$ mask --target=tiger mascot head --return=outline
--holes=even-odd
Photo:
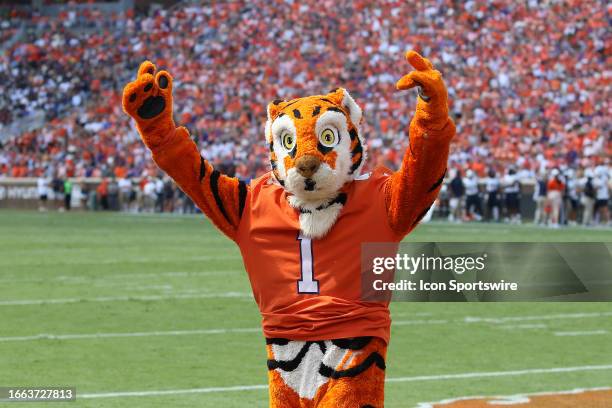
[[[364,142],[358,128],[362,115],[362,110],[345,89],[339,88],[329,94],[304,97],[286,101],[276,100],[268,105],[268,119],[266,125],[266,139],[269,145],[271,169],[276,180],[287,191],[289,204],[300,211],[300,228],[304,235],[313,238],[323,237],[334,224],[346,200],[346,194],[341,190],[359,174],[365,160]]]

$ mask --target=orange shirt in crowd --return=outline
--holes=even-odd
[[[108,193],[108,181],[105,179],[99,184],[97,188],[97,192],[99,196],[106,196]]]
[[[565,188],[565,184],[556,178],[553,178],[549,180],[547,188],[548,188],[548,191],[558,191],[563,192]]]
[[[124,178],[127,176],[128,170],[126,167],[120,166],[116,166],[114,172],[114,173],[117,178]]]

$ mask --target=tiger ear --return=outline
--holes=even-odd
[[[277,99],[272,102],[268,104],[267,109],[268,120],[270,120],[276,117],[281,109],[282,109],[285,103],[286,102],[280,99]]]
[[[346,89],[342,88],[337,88],[325,96],[336,104],[344,108],[348,113],[350,117],[351,121],[355,126],[359,125],[362,118],[362,110],[357,104]]]
[[[267,105],[267,120],[265,128],[265,134],[266,140],[271,146],[272,140],[271,126],[274,118],[276,118],[282,108],[283,108],[286,102],[279,99],[277,99]]]

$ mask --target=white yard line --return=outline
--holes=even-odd
[[[438,380],[457,379],[480,378],[487,378],[511,376],[518,376],[534,374],[548,374],[574,372],[604,370],[612,370],[612,364],[607,365],[585,366],[539,369],[530,369],[509,371],[489,372],[480,372],[453,374],[411,377],[400,377],[387,379],[386,382],[403,382],[426,381]]]
[[[601,335],[605,335],[610,333],[606,330],[594,330],[590,331],[574,331],[554,332],[555,337],[556,336],[580,336]]]
[[[122,333],[93,333],[59,334],[43,333],[25,336],[16,336],[0,337],[0,342],[30,341],[55,339],[56,340],[96,339],[105,338],[134,337],[188,335],[215,334],[261,332],[260,328],[255,327],[251,328],[221,328],[172,331],[133,332]],[[156,300],[192,298],[238,297],[250,297],[249,293],[240,293],[229,292],[225,293],[202,294],[169,296],[148,296],[121,298],[121,300]],[[453,321],[427,319],[425,320],[392,320],[392,326],[428,325],[445,324],[453,323]],[[557,336],[570,336],[589,335],[608,334],[608,331],[602,330],[597,331],[553,332]],[[512,328],[537,329],[546,328],[546,325],[532,324],[526,325],[504,326],[498,327],[506,329]],[[607,317],[608,313],[590,313],[587,317]],[[98,301],[111,301],[116,298],[94,298]],[[563,315],[567,318],[574,318],[574,315],[580,315],[587,318],[586,314],[574,314],[572,315]],[[465,323],[465,319],[460,319],[455,321],[457,323]],[[527,320],[532,320],[533,316],[522,316]],[[70,299],[58,299],[65,303]],[[71,301],[86,301],[84,300],[74,299]],[[519,318],[517,317],[510,317],[513,319]],[[559,318],[560,314],[555,317]]]
[[[402,326],[404,325],[433,324],[446,324],[451,323],[447,320],[392,320],[392,325]]]
[[[152,391],[115,392],[107,393],[77,394],[77,399],[82,398],[88,399],[95,398],[139,397],[158,396],[184,394],[208,393],[223,392],[235,392],[257,390],[268,390],[268,385],[259,384],[261,385],[246,385],[242,386],[220,387],[199,388],[191,389],[160,390]]]
[[[233,275],[246,272],[235,269],[229,269],[227,270],[197,271],[191,272],[171,272],[149,273],[123,273],[109,274],[100,276],[90,275],[62,275],[54,277],[38,278],[31,278],[9,277],[0,279],[0,283],[15,283],[38,282],[38,283],[54,281],[71,284],[89,284],[93,281],[97,280],[102,281],[121,279],[119,280],[140,278],[147,279],[161,277],[182,278],[203,276],[224,275]]]
[[[427,317],[435,315],[431,312],[414,312],[394,311],[392,313],[394,317]]]
[[[422,376],[387,378],[386,383],[403,382],[412,382],[435,381],[454,379],[481,378],[488,378],[510,376],[518,376],[540,374],[548,374],[605,370],[612,370],[612,364],[610,365],[587,366],[552,368],[540,369],[530,369],[510,371],[488,372],[479,372]],[[213,393],[238,392],[256,390],[266,390],[269,386],[262,384],[257,385],[246,385],[223,387],[215,387],[182,389],[135,391],[78,394],[77,398],[89,399],[94,398],[142,397],[184,394]]]
[[[0,342],[14,342],[44,340],[67,340],[96,339],[130,337],[182,336],[191,335],[214,334],[241,333],[249,333],[260,332],[263,330],[257,326],[250,328],[221,328],[205,329],[162,331],[138,332],[85,333],[67,334],[62,334],[42,333],[34,335],[0,337]],[[414,320],[412,321],[394,321],[392,325],[440,324],[447,323],[447,321],[440,321]]]
[[[202,335],[236,333],[246,333],[261,332],[262,328],[221,328],[219,329],[181,330],[165,331],[110,333],[73,334],[42,334],[26,336],[0,337],[0,342],[30,341],[39,340],[68,340],[91,339],[118,338],[141,337],[168,336]]]
[[[574,313],[556,314],[546,315],[524,316],[518,316],[496,317],[491,318],[466,316],[463,320],[467,323],[502,323],[537,320],[552,320],[575,319],[594,317],[608,317],[612,316],[612,312],[594,312],[588,313]]]
[[[544,329],[548,328],[548,325],[544,324],[517,324],[515,325],[509,325],[497,326],[501,329],[510,330],[520,330],[539,329]]]
[[[185,294],[163,295],[144,295],[122,296],[95,297],[93,298],[76,298],[42,299],[6,300],[0,301],[0,306],[24,306],[35,305],[58,304],[86,303],[89,302],[107,302],[130,301],[157,301],[181,299],[195,299],[218,298],[247,298],[252,297],[252,293],[242,292],[223,292],[219,293],[207,293]]]
[[[47,260],[41,261],[36,258],[29,258],[25,257],[18,262],[12,261],[9,263],[0,263],[0,267],[8,269],[15,267],[28,266],[47,266],[74,265],[97,265],[132,264],[163,264],[176,262],[176,259],[157,259],[153,257],[137,258],[139,257],[131,257],[127,259],[119,258],[97,259],[90,260],[80,259]],[[241,259],[241,254],[226,254],[222,255],[211,255],[181,258],[179,262],[198,262],[203,261]],[[53,249],[52,251],[57,252],[57,249]]]

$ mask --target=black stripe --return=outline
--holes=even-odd
[[[343,349],[360,350],[366,346],[372,341],[372,337],[356,337],[354,338],[350,338],[338,339],[332,340],[332,343],[338,347]]]
[[[347,194],[345,193],[339,193],[337,197],[325,204],[323,204],[316,208],[315,211],[319,211],[329,207],[335,204],[339,204],[338,203],[344,206],[347,200]],[[300,212],[303,213],[312,213],[312,211],[307,209],[304,209],[300,208]]]
[[[243,212],[246,201],[247,191],[247,187],[244,181],[239,181],[239,186],[238,184],[239,190],[239,218],[241,217]]]
[[[430,209],[433,204],[432,202],[422,213],[421,212],[413,223],[411,227],[412,228],[418,224],[427,213]]]
[[[292,371],[296,369],[300,364],[302,360],[308,351],[313,342],[306,342],[302,347],[300,351],[293,360],[282,361],[271,359],[267,359],[267,365],[269,370],[273,370],[278,368],[284,371]]]
[[[281,345],[287,345],[289,342],[289,340],[284,338],[266,338],[266,344],[268,345],[272,344]]]
[[[341,193],[334,199],[335,200],[331,203],[334,204],[338,203],[343,205],[346,203],[347,199],[347,194],[345,193]]]
[[[277,117],[278,118],[282,117],[286,114],[283,112],[282,112],[278,114]]]
[[[219,178],[221,174],[215,169],[210,176],[210,187],[214,198],[216,203],[219,210],[227,221],[229,223],[230,221],[223,204],[223,201],[219,194],[218,183]]]
[[[433,191],[441,185],[445,177],[447,169],[445,169],[443,174],[442,175],[431,187],[428,191],[428,193]]]
[[[327,111],[332,111],[339,112],[344,114],[344,112],[339,108],[334,106],[332,107],[327,108]]]
[[[206,166],[204,158],[201,155],[200,160],[201,158],[200,163],[199,178],[200,183],[205,176],[206,172]]]
[[[355,128],[352,128],[349,132],[350,137],[351,141],[354,141],[358,136],[357,132]]]
[[[274,177],[280,185],[284,187],[284,181],[280,179],[276,170],[273,170],[273,173]]]
[[[358,161],[352,164],[349,174],[353,174],[360,166],[362,162],[363,158],[363,154],[362,154]]]
[[[272,168],[272,170],[276,169],[276,160],[270,159],[270,165]],[[270,153],[273,153],[274,151],[274,142],[270,142]]]
[[[334,146],[324,146],[322,143],[318,142],[317,147],[318,149],[321,153],[326,154],[330,152],[334,149]]]
[[[294,109],[293,112],[295,118],[301,119],[301,114],[299,110],[298,109]]]
[[[277,105],[281,103],[282,101],[282,99],[275,99],[273,102],[274,105]]]
[[[290,106],[296,103],[301,99],[299,98],[295,100],[286,105],[283,109],[285,109]]]
[[[319,106],[315,106],[315,107],[312,114],[313,117],[317,116],[320,112],[321,107]]]
[[[352,158],[356,156],[356,155],[360,153],[360,157],[358,161],[352,164],[349,174],[353,174],[359,167],[361,164],[363,160],[363,148],[360,142],[359,142],[357,146],[355,147],[351,153]]]
[[[317,212],[331,206],[335,204],[339,204],[343,205],[346,203],[347,199],[347,194],[345,193],[339,193],[338,196],[331,201],[316,208]]]
[[[347,377],[354,377],[360,374],[365,371],[371,366],[375,363],[381,370],[385,370],[386,366],[384,359],[381,354],[377,352],[373,352],[361,363],[358,365],[345,370],[335,370],[323,364],[322,363],[319,369],[319,373],[323,376],[328,377],[333,379],[337,379]]]
[[[269,370],[273,370],[279,368],[284,371],[293,371],[298,367],[312,345],[317,345],[323,354],[328,350],[324,342],[325,341],[307,341],[302,347],[299,353],[294,359],[286,361],[281,361],[273,359],[267,359],[267,365]],[[282,338],[266,338],[266,345],[277,345],[284,346],[289,344],[290,340]]]
[[[326,98],[321,98],[322,101],[325,101],[331,104],[335,105],[335,103],[330,100]]]

